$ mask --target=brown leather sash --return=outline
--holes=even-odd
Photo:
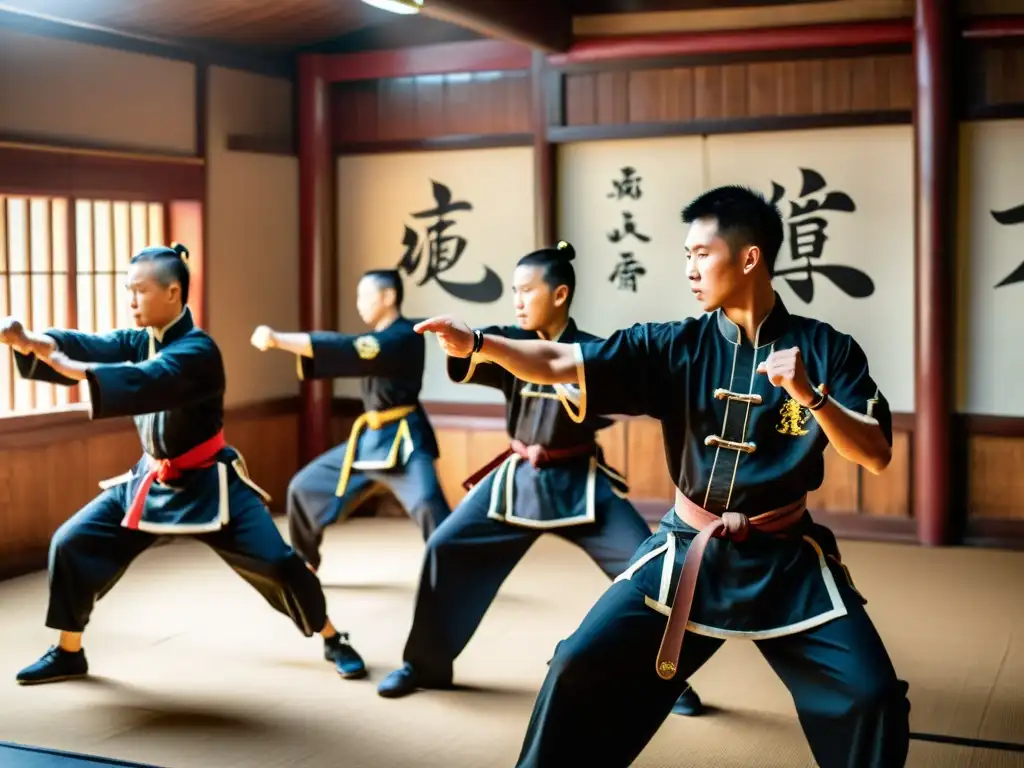
[[[583,444],[561,449],[553,449],[538,445],[527,445],[518,440],[512,440],[509,448],[497,456],[463,482],[464,489],[468,491],[514,453],[527,460],[535,467],[541,467],[567,460],[571,458],[596,454],[597,446],[593,443]]]
[[[799,522],[806,510],[806,497],[786,506],[750,518],[738,512],[725,512],[720,517],[700,507],[677,490],[675,506],[676,515],[684,522],[699,531],[689,545],[678,581],[674,599],[658,655],[656,667],[658,676],[666,680],[672,679],[676,673],[683,640],[690,613],[701,562],[707,542],[712,536],[742,542],[749,533],[749,527],[768,533],[779,533]]]

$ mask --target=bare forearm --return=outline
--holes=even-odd
[[[14,349],[20,353],[28,355],[33,354],[41,358],[46,358],[57,349],[54,339],[44,334],[30,331],[24,331],[25,343],[12,345]]]
[[[880,474],[888,465],[892,456],[892,451],[878,422],[871,417],[848,410],[829,397],[824,406],[813,413],[822,429],[837,452],[843,457],[864,467],[874,474]]]
[[[313,353],[310,335],[307,333],[284,333],[274,332],[274,339],[273,348],[305,357],[312,358]]]
[[[520,380],[543,385],[562,384],[578,384],[578,378],[575,359],[572,345],[548,341],[520,340],[512,340],[499,336],[485,335],[480,353],[487,360],[499,365]]]
[[[54,371],[63,376],[76,381],[82,381],[86,379],[88,371],[95,368],[100,364],[83,362],[72,360],[59,353],[54,353],[47,362]]]

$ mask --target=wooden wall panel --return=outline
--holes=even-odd
[[[894,457],[889,469],[880,476],[873,476],[840,457],[830,447],[826,452],[826,475],[822,488],[810,495],[809,502],[812,511],[851,518],[909,518],[910,456],[909,433],[897,430],[894,440]],[[600,434],[599,440],[611,465],[626,474],[631,488],[630,497],[650,519],[659,519],[672,504],[675,490],[666,468],[661,427],[656,421],[645,418],[623,419]],[[461,486],[463,480],[508,446],[503,418],[467,417],[442,414],[431,416],[438,438],[441,456],[437,466],[440,481],[452,508],[466,495]],[[395,509],[390,507],[376,514],[395,514]]]
[[[968,17],[975,16],[991,16],[1024,14],[1024,0],[959,0],[958,4],[961,14]]]
[[[912,110],[914,99],[915,80],[912,59],[907,53],[856,57],[775,62],[756,62],[623,71],[571,73],[565,77],[566,125],[574,126],[825,115]]]
[[[1024,41],[1018,38],[968,40],[961,68],[965,76],[966,84],[963,89],[964,117],[971,119],[1018,117],[1024,109]]]
[[[815,511],[844,514],[857,514],[859,510],[859,483],[860,475],[858,466],[840,457],[830,445],[824,453],[825,467],[825,479],[821,487],[808,495],[808,507]]]
[[[229,441],[244,457],[249,474],[257,484],[272,496],[271,507],[275,512],[283,513],[285,508],[287,488],[292,477],[298,469],[298,455],[299,427],[297,414],[293,412],[263,417],[228,416],[226,420],[226,434]]]
[[[976,435],[968,438],[968,508],[971,518],[991,518],[1024,521],[1024,474],[1021,470],[1024,465],[1024,438]]]
[[[421,140],[461,135],[493,135],[528,134],[531,130],[531,84],[529,71],[507,71],[494,73],[474,73],[424,76],[340,83],[332,86],[331,97],[333,139],[336,148],[342,149],[377,143]]]
[[[627,431],[627,426],[625,422],[620,422],[598,433],[598,443],[604,453],[604,459],[610,467],[621,473],[626,471],[627,461],[627,447],[626,443]]]
[[[826,472],[823,486],[809,496],[809,506],[825,524],[842,529],[843,535],[914,540],[910,500],[913,415],[895,415],[893,457],[888,469],[877,477],[841,458],[830,447],[826,452]],[[1024,523],[1024,477],[1019,468],[1024,465],[1024,435],[1019,424],[998,419],[975,419],[966,425],[968,457],[965,478],[968,516],[975,520]],[[660,424],[647,418],[629,418],[600,433],[599,440],[611,465],[627,474],[634,502],[652,521],[661,517],[671,504],[675,489],[665,470],[664,450]],[[444,413],[431,413],[442,455],[437,467],[442,486],[453,508],[463,498],[462,481],[508,445],[502,417],[453,414],[463,405],[445,404]],[[254,474],[272,494],[271,486],[285,487],[295,467],[290,448],[280,448],[280,458],[265,459]],[[337,443],[346,440],[355,410],[348,404],[335,419],[333,436]],[[385,497],[369,505],[361,514],[401,516],[405,514],[393,500]],[[232,427],[236,444],[243,450],[246,429],[258,434],[260,421],[242,418],[242,427]],[[4,498],[6,476],[16,471],[13,467],[5,476],[4,464],[0,466],[0,498]],[[245,452],[251,466],[260,449],[255,446]],[[126,456],[135,457],[137,449],[132,442]],[[273,507],[283,512],[283,494]],[[115,450],[113,442],[103,450]]]
[[[896,431],[893,437],[893,453],[892,460],[886,471],[879,475],[874,475],[860,468],[860,508],[865,515],[895,518],[908,517],[910,513],[911,459],[912,442],[909,433]]]
[[[205,170],[202,158],[172,158],[86,150],[64,149],[0,141],[0,184],[6,193],[105,198],[148,201],[161,200],[202,200],[205,195]]]
[[[1024,104],[1024,45],[1017,44],[1012,46],[1003,45],[986,48],[982,50],[984,79],[984,105],[995,106],[1013,104]]]
[[[647,499],[663,501],[669,504],[674,497],[674,482],[667,473],[664,443],[660,424],[654,420],[642,418],[626,421],[627,435],[626,441],[627,451],[625,470],[630,486],[630,497],[636,499]]]
[[[65,425],[17,430],[13,419],[2,424],[0,435],[0,578],[44,567],[50,537],[63,522],[100,493],[97,482],[120,474],[136,462],[142,452],[136,431],[129,420],[89,423],[84,412],[72,414],[61,414]],[[275,497],[274,511],[282,511],[288,482],[297,469],[297,402],[292,399],[282,402],[236,409],[226,414],[226,438],[243,452],[254,480]]]
[[[98,494],[97,481],[120,473],[136,461],[141,451],[135,431],[128,421],[88,422],[81,412],[24,418],[22,425],[0,419],[0,578],[44,567],[50,537],[59,525]],[[810,495],[810,507],[817,518],[843,535],[913,540],[913,522],[910,518],[910,417],[900,416],[895,427],[893,464],[877,477],[853,466],[830,449],[826,452],[826,476],[822,488]],[[1024,440],[1019,431],[976,424],[967,440],[968,465],[965,479],[970,523],[1024,526]],[[271,509],[283,514],[288,483],[298,469],[298,403],[290,399],[229,410],[226,419],[227,439],[243,453],[253,479],[274,497]],[[600,441],[612,466],[626,473],[631,485],[631,499],[653,524],[671,507],[674,490],[666,472],[660,426],[651,419],[625,419],[600,434]],[[437,466],[442,486],[453,508],[464,497],[461,481],[508,446],[502,417],[452,414],[453,404],[447,404],[445,413],[431,415],[442,454]],[[387,494],[367,505],[359,514],[403,517],[405,511]],[[339,443],[345,441],[354,416],[348,404],[335,415],[332,438]],[[992,543],[1009,545],[1020,529],[1007,527]]]

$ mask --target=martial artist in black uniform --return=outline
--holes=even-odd
[[[320,567],[320,551],[325,527],[345,518],[382,489],[390,491],[419,526],[425,541],[451,511],[437,479],[434,462],[439,455],[435,434],[419,399],[425,362],[425,339],[414,331],[413,323],[401,315],[403,288],[400,276],[393,270],[377,270],[366,273],[357,286],[357,309],[363,321],[374,330],[358,336],[331,332],[279,333],[264,325],[256,329],[251,341],[259,350],[278,349],[296,354],[299,379],[362,377],[361,391],[364,413],[355,421],[347,441],[314,459],[293,478],[288,488],[287,507],[291,544],[315,570]]]
[[[89,669],[80,640],[95,603],[115,585],[134,559],[165,534],[192,535],[211,547],[276,609],[290,618],[305,636],[323,635],[325,656],[345,678],[366,676],[364,661],[328,620],[325,598],[317,577],[285,542],[265,506],[266,494],[249,479],[242,456],[225,442],[223,433],[225,374],[220,351],[209,335],[195,327],[187,305],[189,282],[186,248],[147,247],[132,258],[127,285],[137,329],[116,330],[103,335],[64,330],[50,330],[43,334],[28,332],[11,317],[0,326],[0,341],[13,347],[19,374],[28,379],[69,386],[88,381],[92,419],[133,416],[145,454],[131,471],[100,484],[104,492],[66,522],[54,534],[49,551],[50,600],[45,624],[60,631],[60,642],[16,676],[20,684],[46,683],[86,675]]]
[[[494,387],[504,393],[511,448],[469,479],[473,489],[427,543],[412,626],[404,652],[404,665],[382,681],[377,692],[388,698],[404,697],[419,688],[446,688],[452,683],[454,661],[468,643],[504,580],[538,537],[545,532],[555,533],[583,548],[609,577],[614,578],[626,568],[633,552],[650,534],[650,529],[626,497],[628,487],[624,478],[606,463],[596,440],[596,431],[613,424],[607,417],[575,422],[566,415],[552,387],[540,387],[520,381],[501,368],[475,356],[468,359],[448,358],[448,374],[453,381]],[[512,277],[517,326],[488,328],[488,333],[523,339],[550,338],[572,343],[597,339],[578,328],[568,314],[575,287],[572,245],[563,241],[555,248],[542,249],[522,257]],[[677,691],[677,713],[698,714],[702,706],[695,691]]]
[[[771,286],[772,270],[784,236],[780,212],[759,194],[736,186],[707,192],[684,209],[689,286],[706,311],[701,317],[672,323],[637,324],[602,341],[562,344],[481,336],[450,316],[425,321],[417,329],[435,331],[448,355],[468,356],[475,349],[524,380],[556,387],[575,422],[603,414],[644,414],[662,421],[668,466],[678,490],[675,506],[571,637],[559,643],[536,704],[518,763],[521,768],[554,768],[569,765],[629,766],[655,734],[687,679],[729,638],[752,640],[790,690],[813,755],[821,768],[891,768],[905,764],[909,738],[908,686],[898,676],[839,555],[834,536],[806,513],[806,494],[820,486],[824,474],[823,452],[830,441],[839,454],[878,474],[891,460],[891,413],[871,376],[866,356],[853,338],[822,322],[790,314]]]

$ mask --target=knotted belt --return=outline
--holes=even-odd
[[[685,523],[699,531],[688,547],[678,581],[674,599],[658,655],[656,667],[658,676],[666,680],[672,679],[676,673],[683,640],[690,613],[701,562],[707,542],[713,537],[742,541],[748,537],[750,527],[768,533],[778,533],[798,523],[806,511],[806,497],[786,506],[750,518],[738,512],[725,512],[720,517],[700,507],[676,490],[675,514]]]
[[[358,445],[358,440],[363,430],[368,427],[372,430],[378,430],[389,424],[400,420],[417,410],[415,405],[396,407],[380,411],[367,411],[361,414],[355,421],[350,432],[335,494],[338,498],[343,496],[349,480]]]
[[[162,483],[179,478],[184,471],[206,468],[216,463],[216,456],[227,446],[222,429],[214,436],[179,456],[165,459],[156,459],[147,454],[149,470],[140,484],[122,522],[122,526],[136,530],[141,520],[147,496],[154,480]]]
[[[531,465],[538,468],[581,456],[595,455],[597,448],[596,444],[588,443],[561,449],[554,449],[539,445],[527,445],[513,438],[508,449],[497,456],[463,482],[464,489],[468,491],[514,453],[529,461]]]

